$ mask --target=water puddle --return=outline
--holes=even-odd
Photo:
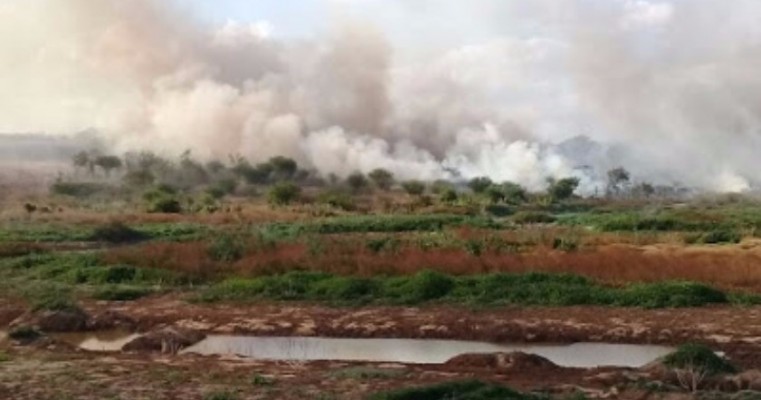
[[[641,367],[673,351],[671,347],[647,345],[632,345],[589,343],[579,343],[567,345],[517,344],[495,344],[482,342],[408,339],[336,339],[330,338],[211,336],[182,352],[206,355],[226,355],[233,354],[256,359],[288,361],[315,361],[319,360],[342,361],[394,362],[414,364],[441,364],[456,356],[469,353],[522,352],[538,355],[548,359],[557,365],[566,367],[589,368],[604,366],[629,367],[636,368]]]
[[[78,347],[81,349],[89,351],[110,352],[120,351],[124,345],[139,337],[141,335],[120,331],[105,331],[101,332],[75,333],[65,333],[52,335],[54,338]]]

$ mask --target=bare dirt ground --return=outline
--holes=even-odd
[[[530,308],[511,307],[476,310],[462,307],[428,306],[421,308],[385,307],[341,308],[303,304],[281,304],[223,305],[189,304],[177,295],[147,298],[127,303],[92,302],[84,306],[104,330],[116,321],[127,322],[134,330],[142,332],[163,326],[187,328],[209,333],[232,333],[249,335],[467,339],[484,341],[565,343],[592,342],[679,344],[692,341],[705,343],[725,352],[734,363],[744,369],[761,369],[761,308],[713,307],[708,308],[653,310],[592,307]],[[87,353],[58,344],[45,343],[30,347],[12,346],[7,342],[0,346],[10,361],[0,362],[0,399],[212,399],[215,393],[231,392],[239,399],[361,399],[379,390],[461,379],[475,378],[521,389],[567,395],[581,389],[590,396],[627,399],[676,398],[687,395],[672,392],[666,393],[630,384],[618,385],[623,369],[591,370],[552,368],[535,370],[525,367],[507,369],[459,364],[419,365],[325,362],[298,363],[256,361],[233,357],[205,357],[188,355],[134,354],[115,353],[105,354]],[[24,307],[10,301],[0,301],[0,326],[5,326],[25,312]]]

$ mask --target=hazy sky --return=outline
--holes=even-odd
[[[595,165],[600,172],[620,164],[653,181],[675,181],[722,190],[741,190],[759,182],[757,149],[761,146],[761,25],[761,2],[753,0],[548,0],[0,0],[0,132],[47,132],[65,134],[92,128],[113,140],[116,152],[147,145],[167,154],[191,147],[200,157],[225,157],[235,151],[258,161],[274,155],[288,155],[324,173],[346,173],[384,167],[403,177],[437,178],[455,170],[466,177],[488,174],[498,180],[513,180],[531,187],[543,186],[546,177],[576,173],[579,165]],[[569,148],[557,145],[577,135],[586,135],[612,149],[591,159],[585,146]]]

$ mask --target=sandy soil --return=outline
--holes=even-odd
[[[385,307],[339,308],[302,304],[211,305],[187,303],[175,294],[125,303],[92,302],[84,306],[104,330],[114,321],[128,321],[138,332],[169,325],[212,333],[349,337],[439,338],[502,341],[567,343],[585,341],[627,343],[679,344],[690,341],[704,342],[727,353],[731,360],[744,369],[761,369],[761,307],[746,308],[722,307],[670,310],[650,310],[590,307],[469,309],[461,307],[433,306],[422,308]],[[188,355],[132,354],[91,354],[57,344],[28,347],[10,346],[7,342],[3,345],[10,361],[0,363],[0,399],[204,399],[223,390],[235,392],[237,399],[361,399],[378,390],[458,379],[476,378],[508,385],[518,389],[570,394],[581,389],[594,398],[678,398],[686,395],[671,391],[666,393],[623,382],[621,377],[627,370],[603,370],[555,369],[544,371],[525,369],[499,370],[488,366],[460,365],[413,365],[328,362],[294,363],[253,361],[234,357],[205,357]],[[25,311],[19,304],[0,300],[0,326],[6,325]],[[370,370],[370,374],[354,374],[357,368]],[[257,375],[265,376],[264,384]]]

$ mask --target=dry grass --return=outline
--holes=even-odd
[[[756,243],[747,243],[743,246],[691,247],[664,244],[643,246],[620,244],[599,246],[566,253],[541,244],[527,250],[513,253],[488,250],[479,256],[473,255],[460,248],[439,248],[428,250],[407,246],[396,250],[377,253],[349,241],[327,240],[316,249],[304,243],[285,243],[249,250],[241,260],[231,264],[213,262],[207,254],[207,245],[203,243],[153,243],[135,247],[110,250],[104,257],[108,263],[123,263],[147,267],[173,270],[204,278],[239,275],[246,276],[285,272],[298,269],[367,276],[382,274],[412,274],[423,269],[433,269],[456,275],[497,272],[521,273],[533,271],[580,274],[614,284],[633,282],[652,282],[666,280],[689,280],[707,283],[728,289],[741,289],[761,292],[761,247]]]

